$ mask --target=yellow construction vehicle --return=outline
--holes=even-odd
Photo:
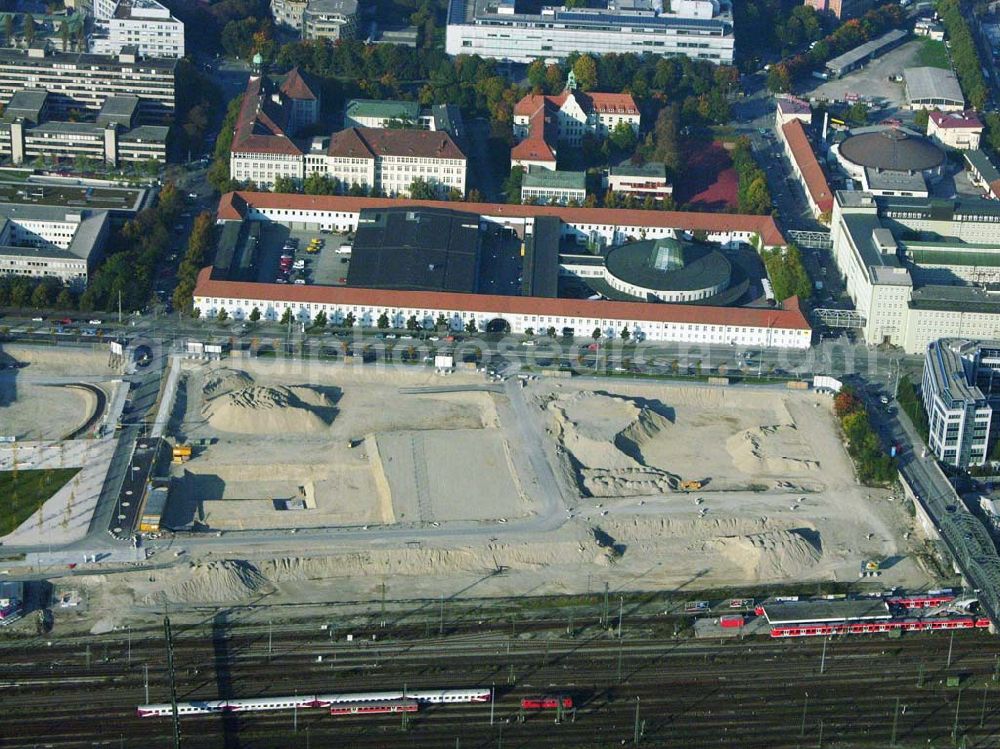
[[[693,480],[686,480],[680,482],[680,489],[683,491],[693,491],[700,490],[703,485],[701,481]]]
[[[172,463],[183,463],[189,461],[192,455],[192,447],[188,444],[180,444],[173,447],[172,452]]]

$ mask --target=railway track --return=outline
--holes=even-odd
[[[637,701],[644,744],[651,746],[703,746],[818,747],[821,720],[824,746],[889,746],[898,696],[897,743],[901,746],[951,746],[955,718],[968,747],[996,747],[1000,730],[1000,687],[995,640],[978,631],[957,633],[948,667],[948,634],[907,635],[900,639],[857,637],[829,642],[821,675],[821,641],[696,641],[628,632],[621,642],[604,633],[569,640],[559,624],[541,640],[538,630],[514,638],[494,632],[374,643],[331,643],[326,631],[275,627],[269,653],[267,632],[249,631],[187,633],[174,643],[179,698],[249,697],[336,691],[497,685],[492,726],[489,705],[433,706],[408,717],[405,729],[401,716],[331,716],[321,711],[186,717],[181,722],[184,747],[276,747],[313,746],[384,747],[388,745],[491,747],[602,747],[633,743]],[[110,745],[145,748],[171,745],[170,720],[136,717],[135,706],[145,701],[144,672],[148,668],[151,701],[166,700],[165,650],[159,638],[133,634],[130,664],[121,632],[110,636],[68,642],[7,644],[0,651],[0,733],[7,747]],[[579,707],[574,718],[555,725],[551,712],[520,717],[519,698],[548,690],[571,693]],[[946,687],[948,676],[960,676],[964,689]]]

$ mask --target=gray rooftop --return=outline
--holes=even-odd
[[[362,118],[385,118],[405,120],[416,120],[420,113],[420,104],[412,101],[392,100],[352,99],[345,105],[345,117]]]
[[[887,605],[882,599],[869,599],[849,600],[814,600],[791,602],[764,602],[762,605],[769,624],[779,624],[833,622],[848,620],[880,620],[892,618]]]
[[[4,247],[2,251],[5,255],[13,253],[40,257],[88,259],[93,251],[97,240],[109,219],[107,211],[91,211],[49,206],[0,204],[0,215],[5,223],[10,220],[16,223],[30,220],[59,222],[68,220],[75,221],[80,218],[68,249],[52,247],[41,248],[11,247]]]
[[[660,162],[647,162],[641,165],[626,163],[610,167],[610,174],[614,176],[655,178],[666,179],[666,167],[664,163]]]
[[[886,191],[926,192],[928,187],[921,171],[906,171],[880,170],[867,167],[865,169],[866,180],[870,189]]]
[[[49,93],[42,89],[22,89],[15,92],[4,109],[4,118],[10,120],[18,118],[26,118],[37,122],[41,117],[41,112],[45,105]]]
[[[107,98],[101,106],[100,115],[115,116],[132,116],[137,109],[140,103],[140,97],[133,95],[114,95]]]
[[[926,285],[913,290],[909,304],[911,308],[919,309],[972,312],[991,314],[1000,314],[1000,295],[977,287],[958,285]]]
[[[959,408],[961,403],[982,403],[986,400],[982,390],[970,381],[971,366],[968,371],[963,353],[969,342],[950,339],[940,339],[929,344],[925,360],[925,369],[929,367],[929,372],[934,383],[934,389],[951,408]]]
[[[964,105],[964,97],[956,75],[953,71],[932,67],[916,67],[903,69],[904,81],[909,102],[935,104],[947,104]]]
[[[357,0],[310,0],[305,12],[320,15],[354,15],[357,11],[358,5]]]
[[[586,182],[586,172],[564,171],[541,169],[534,169],[524,174],[522,180],[522,187],[544,189],[585,190]]]
[[[967,162],[987,184],[1000,180],[1000,172],[984,151],[978,149],[964,151],[964,157]]]
[[[906,37],[908,32],[898,29],[893,29],[885,34],[831,59],[826,63],[826,67],[832,70],[839,70],[850,67],[878,52],[884,47],[894,44]]]
[[[169,126],[141,125],[119,135],[120,142],[144,142],[165,143],[169,132]]]
[[[135,67],[137,63],[122,62],[115,56],[75,52],[63,52],[54,50],[45,44],[47,48],[44,56],[29,56],[26,51],[7,48],[0,49],[0,64],[10,64],[29,65],[46,68],[53,68],[58,64],[59,70],[74,69],[119,69],[123,67]],[[174,71],[178,61],[174,59],[154,58],[141,57],[138,64],[139,69],[155,69],[165,72]],[[122,50],[123,54],[128,48]]]

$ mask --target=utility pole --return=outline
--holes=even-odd
[[[127,630],[128,634],[127,645],[127,662],[130,666],[131,662],[131,628],[128,624]]]
[[[818,748],[818,749],[822,749],[823,745],[823,732],[824,726],[823,721],[824,720],[820,719],[819,724]]]
[[[892,733],[890,747],[896,747],[896,742],[897,730],[900,702],[900,698],[897,696],[895,704],[895,708],[892,727]]]
[[[984,727],[986,707],[988,692],[988,687],[984,686],[983,691],[983,698],[981,712],[980,728]]]
[[[268,642],[268,660],[270,660],[272,654],[273,634],[273,622],[269,619]]]
[[[439,611],[439,636],[443,636],[443,630],[444,614],[443,610],[444,602],[444,598],[442,594],[440,598]]]
[[[620,640],[622,636],[623,603],[623,596],[620,596],[620,605],[618,621],[618,631],[617,635]]]
[[[959,714],[962,692],[962,687],[960,686],[956,703],[956,707],[953,728],[952,735],[953,741],[957,741],[958,732],[958,728]]]
[[[173,743],[174,749],[180,749],[180,730],[178,712],[176,682],[173,657],[173,647],[171,630],[169,618],[164,616],[164,627],[167,650],[167,661],[169,677],[170,693],[172,712],[173,736]]]
[[[618,663],[618,682],[622,684],[622,671],[623,649],[623,640],[619,638]]]
[[[827,644],[829,638],[823,638],[823,648],[822,653],[821,660],[820,675],[824,674],[825,670],[825,661]]]
[[[148,668],[148,664],[144,664],[144,680],[145,700],[145,704],[149,704],[149,689]]]
[[[949,643],[949,647],[947,661],[947,668],[950,668],[952,661],[952,651],[954,639],[954,630],[952,630],[950,639]]]
[[[640,699],[637,695],[636,700],[635,709],[634,732],[634,744],[638,745],[640,741],[640,732],[639,713]]]
[[[803,693],[805,696],[802,719],[800,735],[800,738],[804,738],[805,734],[807,712],[809,695],[808,692]]]
[[[490,696],[490,725],[494,724],[495,693],[495,682],[491,685]]]
[[[601,621],[602,626],[606,626],[608,621],[608,605],[609,583],[605,581],[605,589],[604,596],[603,611]]]

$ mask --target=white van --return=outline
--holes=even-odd
[[[336,254],[351,254],[352,250],[352,245],[344,243],[340,245],[336,251]]]

